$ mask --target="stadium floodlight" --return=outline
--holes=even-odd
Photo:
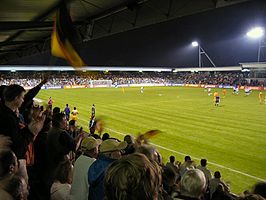
[[[216,67],[216,66],[209,56],[206,52],[197,41],[194,41],[190,44],[194,47],[198,47],[198,59],[199,59],[198,61],[199,67],[202,67],[202,57],[201,59],[202,54],[204,54],[212,65],[214,66],[212,67]]]
[[[194,41],[191,43],[193,47],[198,47],[199,45],[197,41]]]
[[[261,49],[266,47],[266,43],[264,39],[265,39],[264,37],[265,29],[262,27],[256,27],[254,28],[253,28],[249,31],[248,31],[246,35],[251,38],[254,39],[259,39],[259,44],[258,51],[257,62],[260,62],[261,53]]]
[[[264,28],[260,27],[257,27],[253,28],[249,31],[248,31],[246,35],[251,38],[255,38],[254,39],[263,37],[264,35]]]

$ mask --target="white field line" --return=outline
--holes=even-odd
[[[265,182],[266,180],[263,179],[258,177],[254,176],[248,174],[231,168],[218,164],[211,162],[208,161],[208,163],[214,166],[216,166],[220,168],[226,169],[233,172],[249,177],[257,180]],[[184,156],[188,155],[187,154],[177,151],[161,146],[153,143],[149,143],[152,144],[154,146],[158,147],[165,150],[178,154]],[[106,128],[106,129],[118,134],[125,136],[126,134],[123,133],[109,128]],[[199,158],[195,158],[197,157],[191,156],[197,160],[202,160]]]

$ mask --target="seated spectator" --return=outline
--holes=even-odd
[[[53,183],[50,192],[51,196],[51,200],[68,200],[70,197],[70,192],[72,180],[73,172],[73,166],[70,161],[67,160],[60,163],[57,168],[55,174],[54,182]]]
[[[95,161],[98,156],[98,146],[103,142],[99,139],[96,140],[96,139],[92,137],[89,137],[82,140],[81,147],[82,155],[79,156],[75,163],[74,168],[73,181],[70,193],[71,195],[71,199],[76,200],[76,199],[81,200],[87,200],[88,198],[89,190],[88,175],[88,171],[93,162]]]
[[[93,163],[89,169],[88,174],[88,181],[90,185],[89,194],[89,199],[92,200],[100,200],[104,199],[104,180],[105,172],[109,165],[116,160],[120,159],[121,157],[121,150],[125,149],[127,145],[127,143],[123,141],[124,142],[118,142],[117,140],[113,139],[108,139],[104,141],[103,141],[100,147],[100,154],[98,159]]]
[[[263,198],[266,198],[266,182],[262,182],[255,184],[253,192],[255,194],[261,195]]]
[[[144,154],[150,161],[156,161],[157,159],[157,154],[154,147],[153,147],[149,145],[142,145],[138,147],[135,152],[138,153]]]
[[[211,199],[214,192],[215,192],[219,184],[221,184],[223,186],[225,193],[229,193],[229,188],[226,183],[224,183],[221,179],[221,175],[219,171],[216,171],[214,174],[214,178],[211,179],[209,183],[210,193],[210,197]]]
[[[231,195],[226,192],[225,192],[224,188],[222,184],[219,184],[217,187],[216,191],[212,194],[212,200],[232,200],[234,199]]]
[[[163,167],[162,174],[162,178],[163,188],[166,193],[170,196],[172,196],[173,193],[177,191],[177,184],[176,186],[177,175],[174,170],[173,168],[167,167]]]
[[[190,169],[192,170],[187,170],[183,176],[182,177],[180,183],[180,197],[179,195],[177,199],[190,200],[200,200],[201,198],[204,194],[206,187],[206,180],[203,172],[198,169]]]
[[[127,155],[128,154],[134,153],[136,148],[135,146],[137,145],[134,144],[134,140],[133,136],[129,135],[127,135],[124,137],[124,141],[126,141],[128,145],[127,146],[125,150],[125,154]]]
[[[103,141],[109,139],[110,137],[111,136],[107,133],[104,133],[102,137],[102,139]]]
[[[185,156],[184,161],[180,166],[180,176],[181,176],[185,173],[187,164],[187,162],[191,161],[191,157],[189,156]]]
[[[129,200],[127,199],[136,200],[154,200],[158,199],[159,195],[160,188],[161,182],[161,177],[158,168],[147,159],[143,154],[136,153],[127,156],[123,158],[112,163],[108,169],[104,180],[105,192],[105,196],[107,200]]]
[[[54,115],[58,113],[60,113],[61,109],[58,107],[54,107],[52,111],[53,115]]]

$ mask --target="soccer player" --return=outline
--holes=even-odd
[[[245,88],[245,92],[246,96],[249,96],[251,92],[251,90],[247,85]]]
[[[91,116],[92,118],[95,117],[96,111],[96,109],[94,104],[92,104],[91,112]]]
[[[219,94],[216,90],[214,93],[214,98],[215,106],[219,106],[220,100]]]
[[[64,110],[66,117],[67,121],[69,121],[70,115],[70,109],[67,103],[66,106]]]
[[[78,112],[75,106],[74,108],[71,114],[72,114],[72,120],[76,121],[77,120],[77,116]]]
[[[141,93],[144,93],[144,87],[142,85],[141,89]]]
[[[224,97],[226,97],[227,90],[225,89],[222,90],[223,96]]]
[[[213,93],[211,93],[211,88],[209,88],[207,89],[208,93],[208,97],[209,96]]]

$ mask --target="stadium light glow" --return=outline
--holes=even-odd
[[[196,41],[194,41],[191,43],[193,47],[195,47],[199,46],[198,42]]]
[[[253,28],[249,31],[248,31],[246,35],[251,38],[255,38],[254,39],[263,37],[264,35],[264,28],[262,27],[257,27]]]

